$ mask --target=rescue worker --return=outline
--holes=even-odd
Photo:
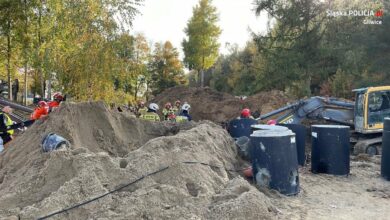
[[[277,121],[273,119],[272,119],[268,121],[267,120],[267,125],[276,125],[277,123]]]
[[[176,122],[180,122],[191,121],[192,119],[192,118],[189,113],[191,107],[187,102],[186,104],[182,104],[184,105],[182,106],[180,115],[176,117]]]
[[[159,106],[155,103],[151,103],[148,108],[147,112],[146,113],[141,115],[140,118],[141,118],[145,120],[152,121],[160,121],[160,118],[158,114],[157,113],[158,109],[159,111]]]
[[[31,115],[31,119],[34,120],[35,120],[39,119],[48,115],[49,111],[49,106],[47,102],[43,101],[39,101],[38,104],[38,106]]]
[[[249,108],[244,108],[241,112],[241,114],[239,118],[237,119],[242,119],[246,118],[250,119],[254,119],[252,115],[251,116],[251,112]]]
[[[175,114],[175,115],[179,115],[180,113],[181,108],[181,104],[180,100],[176,100],[178,101],[175,101],[175,104],[172,109]]]
[[[145,105],[145,102],[144,101],[140,101],[138,104],[137,109],[137,116],[140,117],[142,115],[147,114],[145,113],[149,110],[148,109]]]
[[[38,102],[42,100],[41,96],[39,95],[35,95],[35,97],[33,99],[33,104],[37,104]]]
[[[53,101],[48,102],[49,109],[49,113],[50,112],[54,109],[58,107],[59,107],[60,103],[64,100],[64,98],[60,92],[58,92],[53,95]]]
[[[14,123],[8,114],[11,114],[13,109],[8,106],[5,106],[0,113],[0,130],[4,130],[9,126],[13,125]],[[4,146],[6,144],[13,139],[12,135],[14,134],[14,130],[8,130],[8,131],[0,133],[0,136],[3,141]]]
[[[172,106],[170,102],[166,103],[164,108],[162,112],[164,117],[164,120],[171,120],[175,118],[175,112],[173,111]]]

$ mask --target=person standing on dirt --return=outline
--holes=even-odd
[[[171,120],[175,118],[175,113],[172,108],[172,106],[170,102],[168,102],[167,104],[166,102],[164,109],[162,111],[164,118],[164,120]]]
[[[189,113],[191,107],[188,103],[184,103],[186,104],[182,104],[184,105],[182,106],[180,115],[176,117],[176,122],[180,122],[191,121],[192,119],[191,115]]]
[[[33,120],[37,120],[48,115],[49,111],[49,106],[47,102],[43,101],[39,101],[38,103],[38,107],[35,109],[31,116],[32,121]]]
[[[254,119],[252,115],[251,116],[251,112],[249,108],[244,108],[241,112],[240,118],[239,116],[238,119],[246,119],[244,118],[250,119]]]
[[[154,121],[160,121],[160,118],[158,114],[157,113],[158,109],[159,111],[159,106],[155,103],[151,103],[149,106],[149,107],[146,113],[141,115],[140,118],[145,119],[143,120]]]
[[[8,126],[10,126],[14,124],[14,123],[10,117],[9,114],[13,113],[12,112],[12,108],[8,107],[10,106],[5,106],[0,113],[0,130],[6,130]],[[11,141],[13,139],[12,135],[14,134],[14,130],[8,130],[8,131],[0,133],[0,136],[4,145]]]
[[[138,105],[136,111],[137,109],[137,116],[139,117],[147,113],[148,109],[145,105],[145,102],[143,101],[139,101]]]

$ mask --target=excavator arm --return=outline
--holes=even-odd
[[[350,126],[354,126],[353,120],[354,116],[354,103],[342,101],[335,98],[328,98],[316,96],[306,99],[300,100],[294,103],[260,116],[257,120],[261,120],[266,119],[279,114],[283,114],[276,119],[277,123],[286,124],[300,124],[304,119],[319,120],[325,120],[341,124]]]

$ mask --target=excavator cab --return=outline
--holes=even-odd
[[[353,90],[356,94],[355,105],[354,117],[355,117],[354,123],[356,132],[364,134],[369,134],[378,133],[382,132],[383,128],[383,121],[385,117],[390,117],[390,86],[383,86],[381,87],[374,87],[364,88]]]

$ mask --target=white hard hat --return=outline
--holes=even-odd
[[[190,111],[188,110],[192,107],[190,105],[186,103],[186,105],[185,103],[182,107],[182,110]]]
[[[155,111],[159,110],[159,108],[158,104],[154,103],[150,103],[152,104],[149,104],[149,109],[155,110]]]

